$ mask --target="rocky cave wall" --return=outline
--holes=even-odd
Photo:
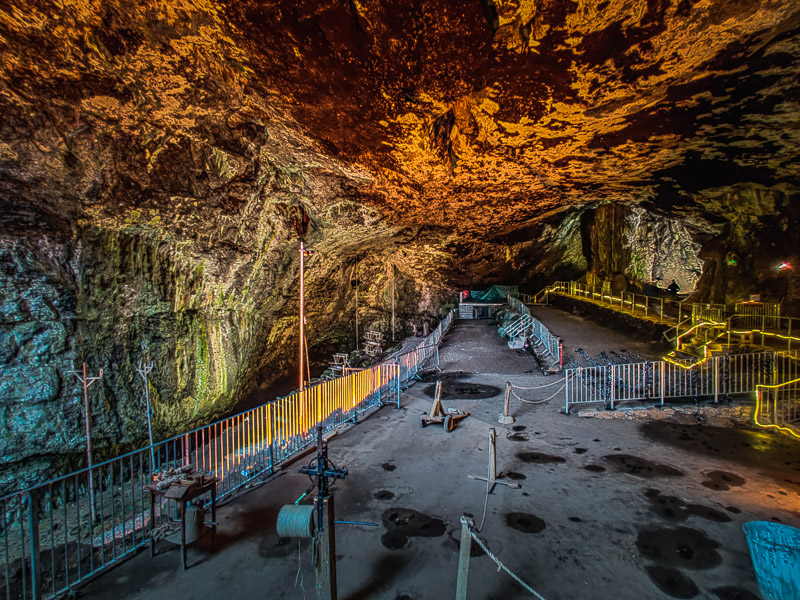
[[[82,463],[83,441],[79,387],[68,371],[84,362],[106,376],[92,388],[97,453],[105,456],[145,442],[139,360],[151,360],[156,435],[161,439],[228,412],[258,383],[267,385],[296,367],[298,230],[317,253],[307,262],[309,345],[320,356],[354,347],[355,281],[359,288],[359,328],[390,332],[391,281],[395,283],[398,335],[440,312],[461,288],[512,282],[533,293],[555,279],[577,279],[588,270],[645,281],[677,279],[704,301],[735,300],[754,292],[796,308],[800,293],[796,270],[776,272],[779,260],[797,265],[799,128],[800,13],[791,1],[698,2],[513,0],[400,2],[141,0],[24,1],[11,0],[0,7],[0,363],[0,399],[4,412],[0,485],[14,488]]]

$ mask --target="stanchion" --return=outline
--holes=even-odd
[[[486,481],[489,485],[487,494],[492,492],[496,484],[499,484],[507,486],[511,488],[518,489],[521,487],[519,483],[502,481],[498,480],[496,469],[496,433],[494,428],[489,428],[489,445],[490,455],[488,471],[488,476],[486,478],[469,474],[467,478],[474,480]]]
[[[509,415],[509,411],[511,388],[511,383],[506,381],[506,387],[504,403],[504,410],[503,414],[499,415],[499,423],[503,425],[512,424],[515,422],[515,418]]]

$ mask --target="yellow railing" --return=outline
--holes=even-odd
[[[800,378],[796,378],[790,381],[773,385],[758,385],[755,392],[756,398],[756,404],[754,414],[754,421],[756,425],[765,428],[772,428],[800,439]]]

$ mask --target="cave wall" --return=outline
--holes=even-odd
[[[689,289],[703,260],[696,298],[717,301],[760,291],[791,306],[800,299],[795,270],[775,272],[778,258],[796,265],[798,128],[797,76],[800,72],[800,14],[793,2],[495,1],[412,0],[400,3],[307,1],[93,0],[60,3],[56,11],[48,0],[9,0],[0,11],[0,247],[2,255],[0,361],[11,375],[3,381],[5,481],[27,460],[33,473],[48,474],[63,462],[81,463],[82,440],[78,387],[64,372],[84,361],[107,374],[93,389],[99,454],[144,442],[138,360],[152,360],[157,436],[174,434],[230,410],[256,380],[266,384],[296,367],[298,226],[317,254],[308,263],[309,345],[322,354],[354,347],[354,280],[358,279],[361,329],[391,330],[387,289],[395,271],[399,333],[438,313],[460,289],[509,282],[533,293],[554,279],[574,279],[589,271],[646,281],[676,279]]]

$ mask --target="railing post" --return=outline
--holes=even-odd
[[[764,346],[765,334],[764,335],[765,326],[765,322],[766,316],[762,314],[761,338],[761,345]]]
[[[666,365],[665,361],[660,361],[660,405],[663,406],[665,397],[665,375]]]
[[[713,357],[714,369],[714,404],[718,403],[718,399],[719,391],[718,393],[719,375],[719,357]]]
[[[276,426],[275,409],[275,403],[269,404],[270,432],[270,445],[269,449],[270,463],[270,475],[274,474],[275,470],[275,462],[274,447],[276,435],[276,431],[275,424]]]
[[[565,372],[565,414],[569,414],[569,381],[570,371]]]
[[[788,331],[787,336],[788,338],[787,343],[787,351],[791,351],[791,334],[792,318],[788,316]]]
[[[469,527],[474,523],[468,518],[461,515],[461,522],[462,526],[461,531],[457,583],[456,600],[467,600],[467,588],[470,555],[472,542]]]
[[[29,505],[28,513],[29,517],[30,552],[31,568],[31,591],[33,600],[39,600],[40,596],[41,573],[40,556],[39,523],[39,513],[38,490],[35,489],[28,492],[27,497]]]

